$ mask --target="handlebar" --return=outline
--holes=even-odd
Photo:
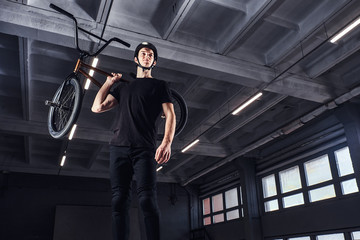
[[[51,3],[49,6],[51,8],[55,10],[64,15],[68,16],[70,18],[74,19],[76,21],[75,17],[73,15],[57,6]]]
[[[131,45],[128,43],[120,39],[115,37],[110,39],[111,40],[106,40],[98,36],[83,29],[79,27],[78,26],[77,20],[72,14],[57,6],[51,3],[49,6],[49,7],[66,16],[70,18],[74,21],[75,27],[75,43],[76,47],[79,52],[84,53],[88,56],[96,56],[102,52],[112,41],[115,41],[129,48]],[[92,54],[86,52],[81,49],[80,48],[78,42],[78,29],[91,35],[105,42],[105,44],[96,52]]]

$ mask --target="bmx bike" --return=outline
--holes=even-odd
[[[111,74],[85,63],[85,60],[90,57],[97,57],[111,42],[115,41],[129,48],[130,44],[118,38],[111,38],[110,40],[106,40],[78,26],[77,19],[70,13],[53,4],[49,4],[51,8],[72,19],[75,25],[75,42],[76,48],[79,52],[80,56],[77,60],[74,71],[65,79],[55,93],[51,101],[47,100],[45,101],[45,105],[49,106],[48,118],[47,119],[48,131],[52,137],[58,139],[62,138],[68,134],[72,127],[76,122],[80,112],[85,89],[81,84],[81,76],[83,76],[94,84],[100,88],[103,85],[85,71],[84,68],[89,69],[106,76],[112,76]],[[176,122],[175,137],[184,129],[188,116],[188,112],[186,103],[181,95],[173,89],[170,89],[176,117]],[[79,47],[78,30],[82,31],[104,42],[105,42],[102,47],[92,54],[83,50]],[[157,138],[160,141],[163,137],[165,126],[165,115],[161,116]],[[122,78],[120,81],[128,83],[130,81]]]

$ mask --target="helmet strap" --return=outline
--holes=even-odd
[[[137,64],[141,69],[142,67],[143,72],[146,70],[150,70],[154,68],[154,64],[155,60],[153,60],[152,65],[149,67],[142,66],[137,56],[136,58],[138,63]]]

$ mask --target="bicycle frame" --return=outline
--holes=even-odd
[[[112,74],[106,72],[98,68],[92,66],[85,63],[80,59],[78,59],[74,70],[74,73],[80,73],[87,78],[93,83],[100,88],[101,88],[102,84],[98,82],[95,78],[91,76],[80,67],[84,67],[92,70],[95,72],[97,72],[106,76],[108,76],[112,77]],[[123,79],[121,81],[125,82],[129,82]]]

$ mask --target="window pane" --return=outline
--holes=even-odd
[[[226,218],[227,220],[231,220],[239,218],[239,211],[237,208],[236,210],[230,211],[226,213]]]
[[[217,212],[223,210],[223,200],[222,193],[221,193],[219,194],[218,194],[212,197],[212,208],[213,212]]]
[[[273,173],[272,175],[265,177],[262,180],[263,189],[264,197],[265,198],[273,196],[275,196],[277,193],[275,181],[275,176]]]
[[[334,188],[334,185],[330,185],[328,186],[324,186],[326,187],[319,188],[309,191],[309,194],[310,202],[314,202],[327,199],[332,198],[336,196]]]
[[[210,198],[205,198],[207,199],[203,199],[203,215],[211,214],[210,213]]]
[[[315,238],[318,240],[345,240],[344,235],[343,233],[337,233],[339,234],[334,234],[320,235]]]
[[[304,163],[305,168],[306,178],[308,186],[312,186],[312,185],[324,182],[328,180],[331,180],[332,178],[329,162],[328,157],[329,156],[325,155],[310,161]]]
[[[274,211],[279,209],[278,202],[278,200],[276,199],[274,200],[268,201],[264,203],[265,207],[265,212],[267,212]]]
[[[352,179],[345,181],[341,182],[342,194],[344,195],[354,193],[359,191],[357,184],[356,179]]]
[[[281,192],[284,193],[289,192],[294,190],[299,189],[302,187],[301,184],[299,168],[300,167],[296,166],[291,168],[280,172],[279,175],[280,180]]]
[[[354,173],[354,171],[351,158],[350,155],[348,146],[339,150],[335,151],[335,154],[338,171],[340,177],[343,176],[345,176]]]
[[[243,200],[242,193],[242,189],[240,185],[239,189],[240,197],[240,204],[243,205]]]
[[[227,209],[233,207],[238,206],[238,199],[237,188],[235,188],[225,192],[225,201],[226,207]]]
[[[211,223],[211,217],[207,217],[203,219],[203,224],[206,225],[210,225]]]
[[[300,194],[297,194],[289,196],[283,198],[283,202],[284,208],[288,208],[290,207],[299,205],[304,204],[304,202],[303,193],[298,193]]]
[[[355,231],[357,232],[353,232],[351,233],[352,237],[352,240],[360,240],[360,231]]]
[[[224,220],[224,214],[216,214],[218,215],[214,215],[213,218],[213,222],[216,223],[223,222]]]
[[[310,237],[306,236],[307,237],[302,237],[288,238],[288,240],[310,240]]]

